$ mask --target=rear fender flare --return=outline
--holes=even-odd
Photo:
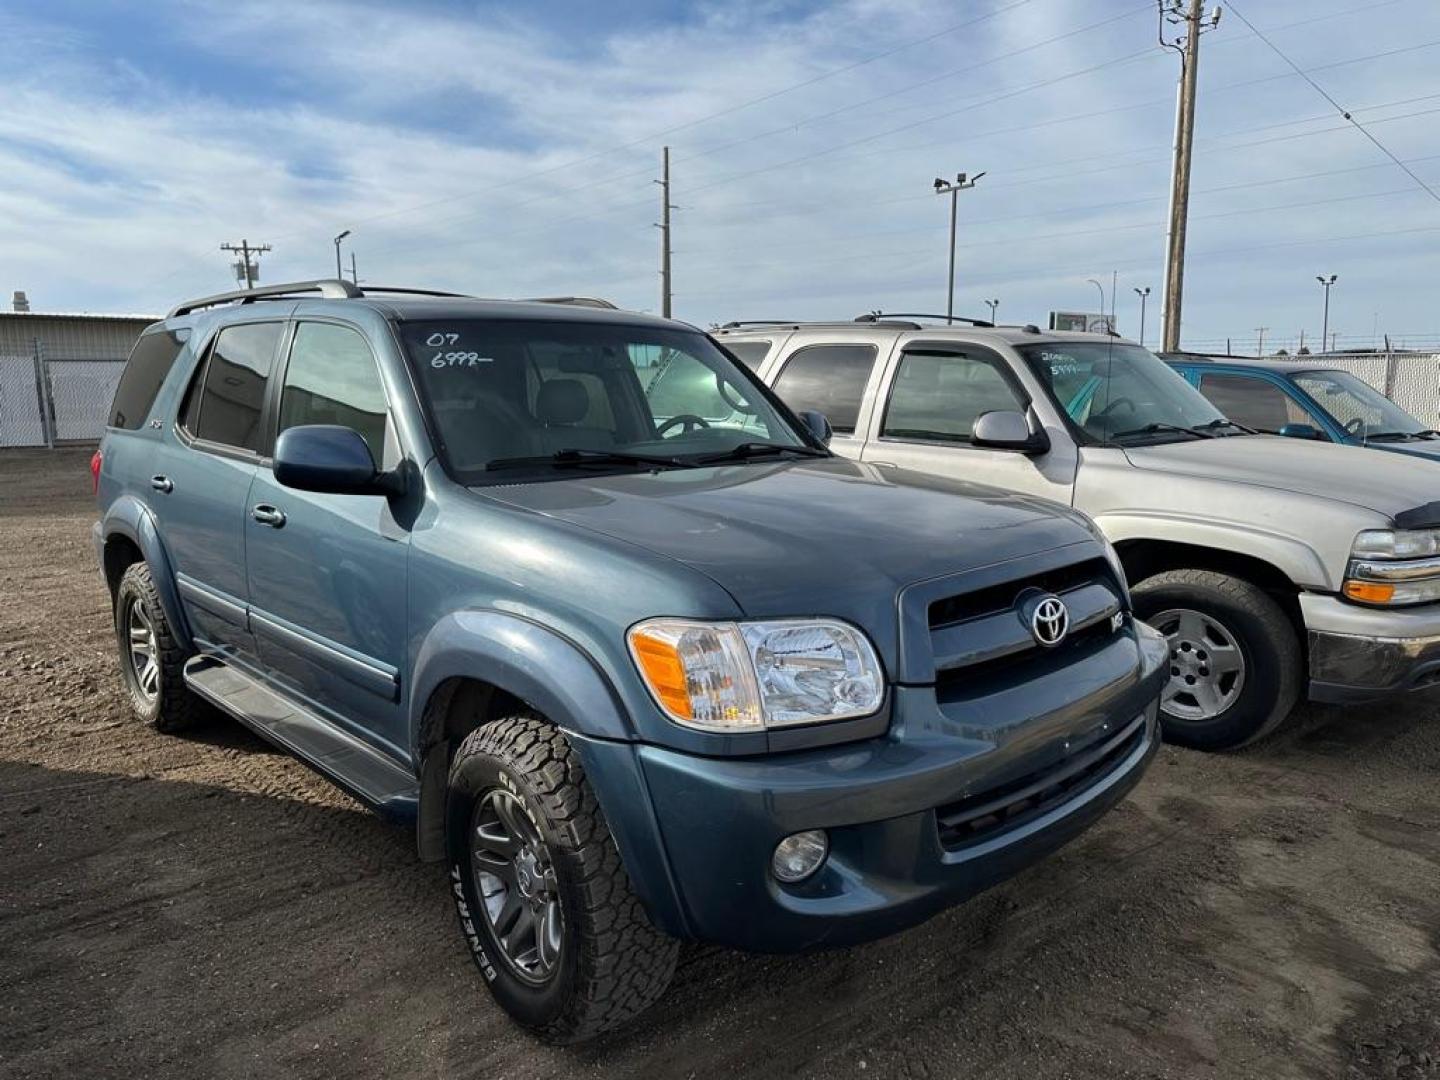
[[[173,568],[152,513],[140,500],[131,495],[123,495],[108,508],[101,522],[102,539],[107,545],[114,536],[123,536],[136,545],[149,569],[165,616],[178,642],[187,650],[193,649],[193,642],[176,587]]]

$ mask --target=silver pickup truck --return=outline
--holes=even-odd
[[[728,323],[713,335],[795,409],[822,411],[833,425],[832,449],[878,468],[918,470],[1045,496],[1088,513],[1120,552],[1139,613],[1170,639],[1170,678],[1161,709],[1167,740],[1204,749],[1230,748],[1261,738],[1284,719],[1302,694],[1315,701],[1348,703],[1440,684],[1440,464],[1374,451],[1260,435],[1227,420],[1187,382],[1142,346],[1103,335],[1044,332],[1033,326],[935,325],[932,317],[865,316],[852,323]]]

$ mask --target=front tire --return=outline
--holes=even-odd
[[[452,886],[463,933],[496,1001],[518,1022],[552,1042],[576,1042],[614,1028],[644,1010],[663,994],[673,974],[679,942],[654,929],[635,895],[611,833],[576,756],[562,732],[537,715],[523,714],[489,723],[466,736],[451,764],[446,815],[446,839]]]
[[[1286,719],[1298,699],[1303,668],[1300,644],[1291,620],[1271,597],[1248,581],[1213,571],[1186,569],[1165,572],[1138,583],[1132,591],[1136,615],[1166,636],[1170,644],[1170,679],[1162,697],[1160,717],[1165,741],[1198,749],[1214,751],[1238,748],[1269,735]]]
[[[148,565],[138,561],[125,570],[116,589],[114,610],[120,665],[131,705],[136,715],[162,733],[177,733],[193,727],[202,714],[203,704],[184,683],[183,668],[188,655],[178,642],[166,617]]]

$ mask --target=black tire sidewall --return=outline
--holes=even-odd
[[[136,673],[131,667],[128,616],[134,605],[141,605],[155,630],[157,639],[163,634],[166,626],[163,612],[156,610],[143,590],[136,581],[134,573],[126,573],[117,587],[114,609],[114,621],[122,676],[133,711],[141,719],[153,725],[158,719],[164,706],[165,680],[162,676],[157,682],[157,692],[153,700],[147,700],[140,690]],[[157,654],[156,663],[163,663],[162,657]],[[155,645],[159,652],[159,640]]]
[[[452,896],[471,955],[499,1003],[523,1025],[545,1029],[565,1012],[575,985],[580,947],[578,904],[566,855],[566,848],[519,771],[497,757],[484,751],[466,755],[452,771],[446,806],[446,840]],[[483,912],[482,901],[470,869],[469,832],[473,808],[485,793],[500,786],[518,796],[545,844],[557,875],[563,922],[560,968],[551,980],[539,986],[523,981],[508,967]]]
[[[1268,728],[1285,692],[1284,665],[1294,662],[1275,640],[1276,627],[1256,612],[1220,591],[1194,582],[1169,582],[1135,590],[1133,599],[1136,615],[1144,621],[1166,610],[1185,608],[1213,615],[1234,637],[1245,665],[1245,682],[1237,701],[1217,717],[1201,722],[1169,716],[1161,706],[1160,719],[1165,741],[1199,749],[1214,750],[1240,747]]]

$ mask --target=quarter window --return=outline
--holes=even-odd
[[[193,400],[186,411],[185,424],[198,439],[258,453],[261,447],[261,420],[266,392],[282,327],[278,321],[228,326],[219,333],[207,364],[196,417]]]
[[[768,340],[754,340],[750,341],[723,341],[724,346],[745,366],[751,370],[757,370],[769,352],[772,342]]]
[[[356,430],[365,440],[376,463],[384,462],[387,402],[373,355],[363,336],[350,328],[324,323],[300,323],[296,330],[282,390],[278,431],[309,424],[339,425]]]
[[[168,331],[162,330],[145,334],[139,339],[131,353],[116,391],[109,423],[111,427],[136,430],[144,423],[159,392],[189,334],[187,329]]]
[[[791,355],[774,384],[774,390],[795,411],[816,410],[826,415],[835,433],[854,434],[864,391],[877,357],[877,348],[872,345],[817,345],[800,349]]]
[[[1282,389],[1265,379],[1242,375],[1205,373],[1200,380],[1200,390],[1227,418],[1263,432],[1274,433],[1289,423],[1313,423],[1312,419],[1304,409]]]
[[[961,353],[932,354],[915,352],[903,354],[893,385],[882,431],[883,437],[954,442],[969,442],[975,421],[984,413],[1004,410],[1023,411],[1025,406],[1000,371],[997,358]]]

